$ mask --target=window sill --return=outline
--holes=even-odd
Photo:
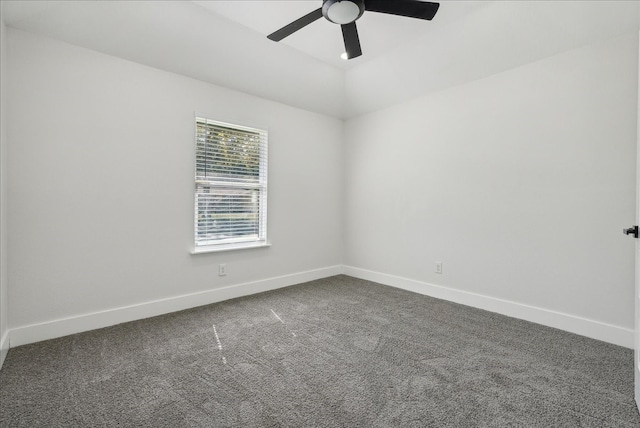
[[[237,250],[259,248],[269,247],[272,245],[267,242],[253,242],[249,243],[229,244],[224,244],[208,246],[196,248],[190,251],[191,255],[219,252],[223,252]]]

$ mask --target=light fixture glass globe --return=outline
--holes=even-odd
[[[328,18],[333,22],[337,24],[347,24],[352,22],[356,20],[360,14],[360,10],[357,4],[348,0],[344,0],[332,4],[327,11]]]

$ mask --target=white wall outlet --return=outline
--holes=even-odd
[[[442,274],[443,270],[443,263],[441,262],[435,262],[435,268],[434,270],[436,274]]]
[[[227,274],[227,268],[226,264],[219,264],[218,275],[221,276],[226,276]]]

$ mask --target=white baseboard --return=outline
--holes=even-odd
[[[9,353],[9,330],[6,330],[0,339],[0,368],[1,370],[3,363],[4,365],[4,359],[7,358],[7,353]]]
[[[580,317],[514,302],[441,286],[401,277],[348,266],[343,266],[343,274],[414,292],[493,312],[563,330],[628,348],[634,348],[634,330]]]
[[[0,369],[1,369],[7,355],[10,346],[9,339],[9,331],[6,331],[0,338]]]
[[[340,274],[344,274],[390,286],[486,310],[556,328],[628,348],[634,348],[634,330],[559,312],[423,282],[415,280],[354,267],[338,265],[320,269],[292,274],[195,293],[61,319],[11,329],[0,339],[0,368],[10,346],[18,346],[146,318],[284,287]]]
[[[97,312],[20,327],[14,328],[9,331],[11,343],[13,347],[114,325],[126,322],[142,319],[253,294],[332,276],[342,274],[342,266],[339,265],[320,269],[292,274],[195,293],[158,300]]]

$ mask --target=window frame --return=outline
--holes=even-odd
[[[194,141],[195,145],[194,168],[194,210],[193,247],[192,254],[226,251],[271,246],[267,239],[268,151],[268,131],[266,130],[208,118],[204,115],[196,114],[194,120]],[[199,191],[204,186],[213,189],[232,191],[236,189],[244,189],[250,191],[256,191],[258,195],[257,209],[258,217],[257,226],[258,230],[256,235],[206,239],[199,238],[202,229],[199,223],[199,202],[202,197],[210,193]],[[200,135],[198,130],[201,125],[210,126],[214,129],[224,128],[236,133],[245,134],[255,134],[259,135],[258,156],[258,175],[256,181],[248,180],[240,174],[234,179],[227,176],[210,177],[199,175],[198,160],[206,153],[209,142],[199,144]],[[201,154],[201,149],[206,152]],[[231,167],[237,169],[237,165]]]

